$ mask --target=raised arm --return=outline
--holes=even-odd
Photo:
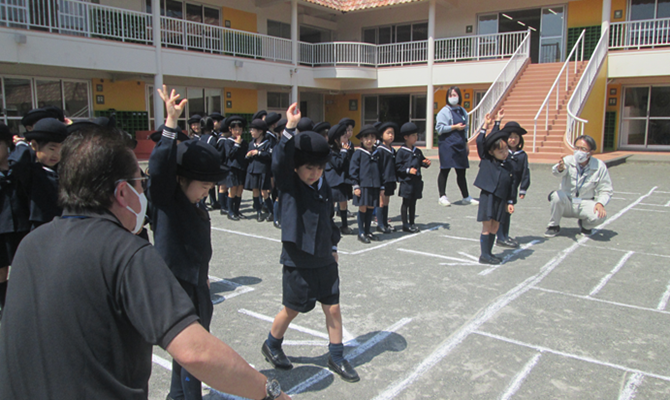
[[[297,108],[297,103],[293,103],[288,109],[286,113],[287,119],[287,123],[285,129],[282,134],[278,145],[273,149],[272,166],[272,171],[277,187],[280,191],[290,191],[293,185],[294,179],[295,161],[294,163],[295,144],[294,140],[295,128],[301,117],[301,113]]]

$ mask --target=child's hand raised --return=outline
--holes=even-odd
[[[484,121],[482,128],[487,129],[491,126],[492,122],[491,114],[489,113],[488,112],[485,116]]]
[[[504,108],[501,108],[498,112],[496,116],[496,120],[499,121],[501,121],[504,117],[505,113],[504,112]]]
[[[301,118],[301,113],[298,107],[298,103],[292,103],[286,112],[287,123],[286,126],[287,129],[292,129],[296,127]]]
[[[156,89],[165,104],[168,116],[165,123],[166,127],[173,128],[177,128],[177,120],[182,113],[186,105],[188,100],[186,99],[181,100],[179,103],[177,102],[180,96],[173,88],[168,96],[167,90],[167,86],[164,84],[162,89]]]

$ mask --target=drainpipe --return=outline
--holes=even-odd
[[[294,70],[291,75],[292,83],[292,87],[291,102],[299,102],[299,98],[297,80],[296,76],[298,63],[298,0],[291,0],[291,29],[292,51],[292,61]]]
[[[434,111],[433,107],[434,101],[433,71],[433,67],[435,47],[434,37],[435,33],[435,18],[436,0],[429,0],[429,7],[428,30],[428,44],[427,67],[428,71],[427,76],[426,116],[426,149],[433,149],[434,123]]]
[[[152,24],[153,38],[155,49],[156,73],[154,76],[154,91],[153,95],[154,101],[153,109],[154,115],[154,129],[164,123],[164,108],[163,103],[155,89],[162,89],[163,82],[162,61],[162,44],[160,6],[160,0],[152,0],[151,4],[152,10]]]

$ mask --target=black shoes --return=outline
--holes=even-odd
[[[557,235],[560,231],[560,226],[551,226],[547,228],[547,230],[544,235],[545,237],[550,238],[557,236]]]
[[[381,239],[377,236],[371,233],[366,234],[366,236],[370,241],[380,241]]]
[[[244,220],[248,219],[248,217],[240,213],[237,213],[236,215],[238,219],[242,219]]]
[[[364,234],[359,234],[358,237],[358,239],[360,242],[368,244],[371,243],[370,238]]]
[[[492,255],[485,254],[481,254],[479,259],[479,263],[482,264],[499,265],[503,261],[499,258]]]
[[[414,225],[410,225],[412,226],[403,226],[402,230],[404,231],[402,232],[417,233],[421,230],[419,228]]]
[[[266,360],[275,368],[280,369],[289,370],[293,368],[293,366],[289,359],[286,356],[282,349],[278,350],[276,356],[268,346],[267,342],[264,342],[261,351]]]
[[[269,212],[265,220],[268,222],[274,222],[274,216],[272,212]]]
[[[393,232],[393,229],[389,226],[387,225],[382,228],[381,226],[377,226],[376,231],[379,232],[386,234],[389,234]]]
[[[234,221],[239,221],[240,218],[235,214],[229,213],[228,214],[228,219]]]
[[[281,229],[281,225],[280,221],[273,221],[273,225],[276,227],[274,228]]]
[[[519,243],[515,240],[509,237],[501,241],[500,239],[496,240],[496,245],[500,247],[511,248],[518,248],[520,247]]]
[[[348,227],[340,227],[340,230],[341,234],[349,235],[353,233],[352,229]]]
[[[592,234],[592,229],[587,229],[583,228],[582,223],[582,219],[578,220],[578,224],[580,228],[581,234],[585,236],[591,236]]]
[[[346,359],[339,364],[336,364],[329,355],[328,364],[328,368],[335,373],[341,376],[344,381],[351,382],[356,382],[360,381],[360,377],[355,370]]]

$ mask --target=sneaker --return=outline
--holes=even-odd
[[[438,201],[438,203],[439,205],[447,207],[451,205],[451,204],[448,199],[446,195],[445,196],[441,196]]]
[[[545,232],[544,236],[548,238],[555,237],[560,231],[560,226],[551,226],[549,227],[548,227],[546,232]]]
[[[469,204],[476,205],[480,203],[478,202],[480,201],[476,200],[470,196],[467,197],[462,199],[462,203],[467,205]]]

